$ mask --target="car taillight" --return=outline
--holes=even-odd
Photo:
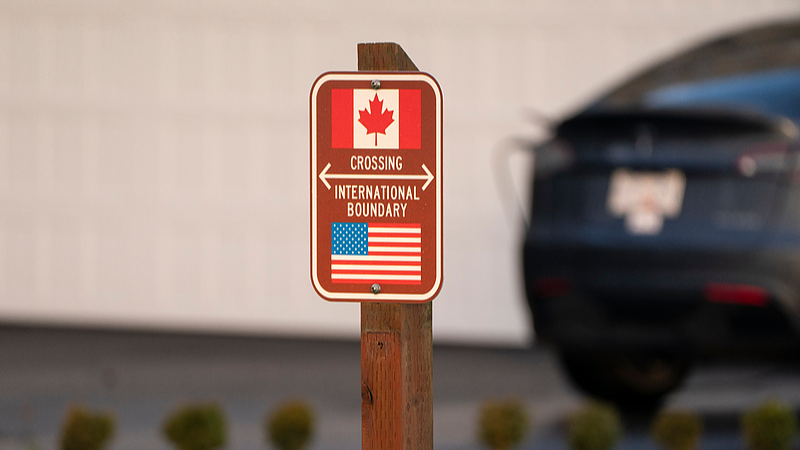
[[[571,146],[566,141],[559,139],[554,139],[535,148],[535,157],[534,166],[536,175],[546,175],[561,171],[571,166],[574,160],[574,152]]]
[[[736,160],[736,167],[739,173],[747,178],[759,174],[783,172],[787,166],[788,160],[787,144],[780,142],[767,142],[750,147],[739,155]]]
[[[541,298],[554,297],[565,297],[572,293],[573,286],[571,281],[568,278],[554,277],[552,278],[543,278],[538,280],[535,285],[535,292],[536,296]]]
[[[707,283],[704,289],[704,296],[707,301],[718,303],[725,303],[750,306],[765,306],[769,297],[769,292],[765,289],[757,286],[740,284],[714,283]]]

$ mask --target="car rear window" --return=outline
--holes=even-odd
[[[640,102],[647,108],[692,107],[733,109],[754,113],[786,117],[800,122],[800,69],[758,73],[666,86],[642,94]]]
[[[722,37],[680,54],[643,72],[615,89],[591,106],[588,111],[601,111],[625,109],[650,109],[697,108],[708,109],[725,108],[786,117],[800,123],[800,21],[792,21],[750,30]]]

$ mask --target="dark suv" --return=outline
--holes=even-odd
[[[556,125],[552,139],[535,147],[532,218],[524,240],[524,268],[527,294],[538,339],[555,344],[572,379],[587,392],[619,402],[654,402],[679,385],[693,359],[705,354],[798,351],[800,331],[800,112],[800,21],[762,27],[719,38],[649,69],[596,101],[582,112]]]

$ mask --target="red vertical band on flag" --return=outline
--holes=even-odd
[[[354,116],[353,109],[353,93],[352,89],[331,89],[331,147],[353,149],[353,120]]]
[[[421,91],[414,89],[401,89],[399,92],[399,107],[400,111],[399,130],[399,147],[402,149],[417,149],[421,148]]]

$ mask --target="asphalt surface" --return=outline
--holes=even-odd
[[[225,408],[230,428],[228,449],[254,450],[266,448],[263,431],[264,418],[278,403],[294,397],[309,400],[317,413],[317,433],[311,449],[360,449],[360,351],[358,342],[188,335],[14,327],[0,327],[0,449],[55,449],[59,427],[67,408],[73,403],[114,412],[118,429],[111,448],[118,450],[169,449],[159,430],[164,417],[178,405],[191,401],[216,401]],[[521,448],[543,450],[565,450],[564,419],[586,400],[563,376],[552,352],[544,347],[527,350],[436,346],[434,350],[434,401],[435,449],[479,449],[475,436],[476,416],[482,402],[489,398],[516,397],[525,403],[535,419],[534,429]],[[800,366],[792,363],[739,364],[706,364],[694,372],[683,389],[670,398],[666,406],[697,411],[705,418],[704,450],[742,449],[737,423],[741,412],[773,396],[800,407]],[[648,419],[631,414],[625,418],[626,436],[619,448],[624,450],[657,448],[648,436]]]

